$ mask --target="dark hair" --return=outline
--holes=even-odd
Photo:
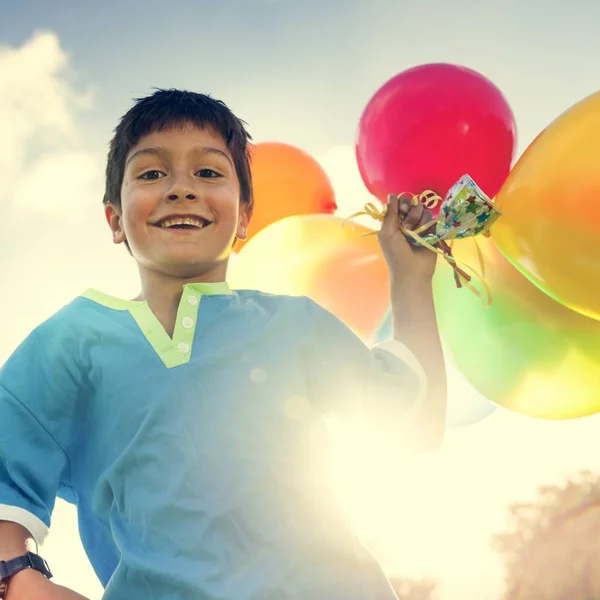
[[[134,100],[135,104],[120,120],[110,144],[107,163],[105,191],[103,203],[121,207],[121,192],[127,155],[144,135],[179,125],[192,124],[200,128],[209,128],[223,137],[232,156],[240,186],[240,200],[245,203],[251,212],[253,200],[250,166],[250,145],[251,137],[245,128],[245,123],[236,117],[222,101],[214,99],[207,95],[174,89],[165,90],[159,89],[152,95]]]

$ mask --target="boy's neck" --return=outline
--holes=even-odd
[[[149,307],[162,325],[170,337],[172,337],[178,310],[182,295],[184,285],[191,283],[217,283],[225,281],[226,269],[226,264],[224,269],[216,269],[199,275],[195,277],[185,278],[170,277],[154,272],[147,272],[140,268],[141,292],[134,300],[146,301]]]

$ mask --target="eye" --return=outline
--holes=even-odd
[[[139,175],[138,179],[147,180],[156,180],[163,176],[165,174],[157,170],[149,170]]]
[[[222,177],[222,175],[214,170],[209,168],[205,168],[198,171],[197,172],[198,175],[203,178],[213,178]]]

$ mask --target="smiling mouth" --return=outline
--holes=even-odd
[[[187,217],[174,217],[164,219],[155,225],[160,228],[174,230],[201,230],[213,223],[201,217],[193,216]]]

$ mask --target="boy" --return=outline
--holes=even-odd
[[[43,542],[57,495],[77,504],[82,542],[105,591],[104,600],[353,600],[387,600],[395,597],[379,566],[355,538],[336,502],[326,466],[327,432],[321,416],[331,412],[411,437],[414,447],[425,450],[438,446],[444,429],[445,377],[431,290],[436,255],[410,247],[397,224],[415,228],[431,216],[392,195],[379,238],[390,270],[395,339],[371,352],[337,319],[306,298],[277,297],[250,291],[232,292],[225,282],[228,257],[236,237],[244,239],[253,203],[248,151],[249,137],[242,123],[222,103],[203,95],[174,90],[161,90],[135,104],[120,122],[111,143],[106,174],[105,212],[115,243],[125,244],[140,270],[141,293],[131,302],[90,290],[34,330],[1,369],[0,380],[0,561],[0,587],[10,600],[75,600],[83,597],[49,581],[50,572],[37,554],[26,554],[28,538]],[[402,422],[412,423],[403,434]]]

